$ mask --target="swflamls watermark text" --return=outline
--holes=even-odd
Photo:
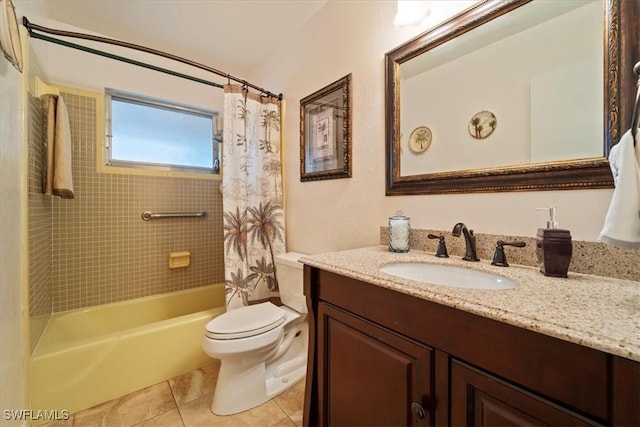
[[[3,411],[3,418],[6,420],[12,420],[25,421],[29,420],[50,421],[56,421],[67,420],[70,418],[70,414],[68,410],[30,410],[26,409],[8,410],[9,409]]]

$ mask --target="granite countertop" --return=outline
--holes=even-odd
[[[430,253],[413,250],[407,253],[390,253],[385,245],[302,257],[301,261],[305,264],[427,300],[599,350],[640,362],[640,282],[616,279],[569,272],[569,278],[557,278],[544,276],[537,268],[513,265],[506,267],[493,267],[487,259],[476,262],[466,262],[455,256],[448,258],[437,258]],[[378,271],[381,266],[393,262],[425,262],[470,268],[502,275],[517,282],[518,286],[513,289],[490,290],[468,289],[431,285],[392,276]]]

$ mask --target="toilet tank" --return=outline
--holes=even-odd
[[[300,313],[307,313],[306,303],[303,291],[303,264],[297,261],[305,254],[293,252],[288,252],[276,256],[276,261],[277,273],[281,302],[287,306]]]

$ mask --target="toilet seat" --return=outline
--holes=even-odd
[[[245,338],[259,335],[277,328],[285,322],[287,316],[285,311],[269,302],[243,307],[225,313],[213,319],[206,324],[205,332],[207,338],[219,340],[231,340]]]

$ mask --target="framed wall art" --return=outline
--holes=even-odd
[[[469,133],[473,138],[478,139],[486,139],[493,133],[496,128],[497,124],[497,119],[495,115],[491,112],[487,111],[482,111],[475,114],[470,120],[468,126]]]
[[[417,154],[426,151],[430,147],[432,140],[432,132],[428,127],[424,126],[420,126],[413,130],[409,137],[408,144],[411,151]]]
[[[300,102],[300,178],[302,182],[307,181],[344,178],[351,177],[351,73],[337,81],[323,88],[304,98]]]

